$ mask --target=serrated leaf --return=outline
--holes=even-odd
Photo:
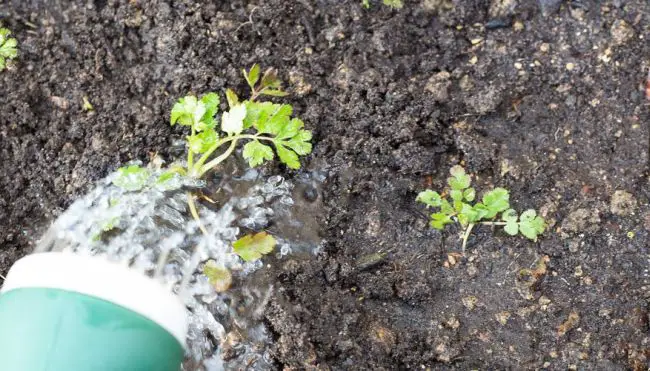
[[[450,172],[452,176],[447,180],[449,185],[452,190],[463,190],[469,187],[471,183],[471,179],[469,175],[466,174],[464,169],[461,166],[457,165],[451,168]]]
[[[282,128],[276,135],[276,139],[287,139],[295,137],[304,126],[303,121],[297,118],[293,118],[286,124]]]
[[[256,140],[247,143],[243,149],[242,155],[248,162],[250,167],[255,167],[261,164],[266,160],[272,160],[274,157],[273,151],[271,147],[263,144]]]
[[[288,93],[278,89],[263,89],[260,94],[269,96],[280,97],[284,97],[290,94]]]
[[[466,201],[470,202],[474,201],[476,194],[476,192],[474,188],[468,188],[463,191],[463,197]]]
[[[442,199],[439,193],[431,190],[426,190],[419,193],[416,199],[417,202],[421,202],[428,206],[433,207],[441,207]]]
[[[519,228],[521,234],[530,239],[534,241],[537,241],[537,236],[543,233],[545,229],[545,223],[544,219],[537,215],[534,209],[530,209],[523,212],[520,217]]]
[[[293,169],[300,169],[300,162],[297,154],[293,151],[283,146],[282,144],[276,143],[276,149],[278,156],[282,163]]]
[[[247,235],[234,242],[233,245],[234,252],[241,257],[244,261],[249,262],[257,260],[261,258],[261,256],[272,252],[277,242],[274,237],[265,232],[260,232],[254,235]]]
[[[258,121],[267,120],[270,115],[276,110],[276,106],[280,106],[269,102],[258,102],[246,101],[242,104],[246,105],[247,114],[244,120],[244,129],[247,129],[253,126],[257,126]]]
[[[259,79],[260,72],[260,68],[259,64],[254,64],[248,72],[247,73],[245,69],[242,70],[244,77],[246,80],[250,88],[253,90]]]
[[[149,178],[150,174],[149,170],[141,167],[137,165],[131,165],[119,168],[115,177],[112,181],[113,184],[119,187],[128,191],[137,191],[145,187]]]
[[[445,225],[453,222],[449,215],[445,214],[441,212],[442,213],[437,213],[431,214],[430,226],[435,229],[441,230],[444,229]]]
[[[226,268],[217,264],[214,260],[208,260],[205,264],[203,268],[203,272],[212,286],[214,287],[216,292],[223,292],[227,291],[230,287],[232,283],[232,275],[230,271]]]
[[[293,111],[292,107],[286,103],[281,105],[274,105],[274,110],[267,116],[260,115],[260,117],[255,126],[259,133],[266,133],[276,135],[280,133],[290,122],[290,117]],[[262,114],[266,114],[267,111],[263,111]]]
[[[500,212],[507,210],[509,207],[509,193],[506,189],[502,188],[496,188],[493,190],[488,192],[484,195],[482,199],[483,203],[488,211],[488,213],[485,217],[489,219],[494,217]]]
[[[191,126],[199,123],[206,112],[206,108],[204,103],[200,101],[194,96],[189,95],[179,99],[177,103],[173,107],[171,113],[170,122],[172,126],[177,123],[184,126]]]
[[[244,129],[244,124],[243,122],[247,114],[247,110],[246,105],[241,104],[231,108],[229,112],[224,112],[222,116],[221,130],[231,135],[241,133]]]
[[[302,156],[311,153],[312,149],[312,144],[309,142],[312,138],[312,132],[305,130],[300,130],[295,136],[288,141],[284,141],[283,143],[297,153],[297,154]]]
[[[218,140],[218,136],[215,130],[211,129],[208,129],[204,131],[197,134],[193,137],[188,137],[188,141],[189,145],[191,151],[198,154],[203,153],[209,150]]]
[[[209,128],[214,128],[214,117],[217,113],[219,109],[220,99],[218,94],[212,92],[206,94],[201,97],[201,101],[205,107],[206,110],[200,121],[206,127],[196,128],[199,130],[205,130],[205,128]]]
[[[226,89],[226,94],[227,102],[230,108],[232,108],[239,104],[239,99],[235,92],[231,89]]]
[[[17,44],[17,40],[13,38],[9,38],[4,41],[4,42],[0,47],[0,56],[4,57],[5,58],[12,59],[16,57],[17,55],[17,50],[16,48]]]

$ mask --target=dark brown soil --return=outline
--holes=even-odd
[[[257,62],[278,68],[293,90],[291,102],[315,135],[315,152],[306,162],[310,169],[325,169],[329,174],[323,195],[325,252],[313,259],[292,261],[274,278],[276,290],[265,317],[276,338],[274,356],[279,369],[385,370],[402,369],[520,369],[645,370],[650,364],[649,306],[650,294],[650,188],[648,184],[649,107],[643,89],[650,62],[650,5],[647,1],[469,0],[407,0],[403,10],[395,11],[376,3],[366,11],[357,0],[284,0],[211,2],[116,0],[74,1],[2,0],[0,16],[20,42],[20,56],[10,69],[0,74],[0,274],[19,256],[26,254],[44,226],[97,180],[130,159],[146,159],[153,153],[174,157],[171,144],[183,135],[166,124],[169,107],[181,95],[235,87],[243,91],[239,68]],[[454,227],[442,233],[428,229],[426,212],[413,198],[426,187],[442,188],[449,167],[463,162],[481,190],[496,185],[509,187],[516,208],[541,208],[553,225],[537,244],[482,227],[474,233],[463,258]],[[549,261],[532,276],[521,269],[536,268],[546,255]],[[94,104],[94,113],[81,109],[84,95]],[[367,264],[377,251],[388,254],[374,264]]]

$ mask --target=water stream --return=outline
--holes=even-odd
[[[109,260],[122,262],[160,281],[180,296],[187,305],[190,325],[187,337],[188,352],[183,370],[274,370],[268,351],[272,338],[260,319],[274,287],[254,273],[265,265],[262,261],[246,263],[233,252],[231,243],[247,232],[265,230],[275,236],[278,244],[271,259],[281,259],[292,253],[313,253],[321,246],[318,224],[321,207],[319,187],[325,177],[318,173],[303,173],[291,182],[279,176],[267,176],[255,169],[246,170],[243,164],[232,161],[205,182],[178,177],[164,187],[151,186],[136,192],[128,192],[110,183],[117,174],[111,174],[86,195],[76,201],[54,222],[38,244],[37,251],[64,251],[101,256]],[[211,259],[232,272],[233,284],[229,290],[219,293],[202,272],[204,263]],[[198,206],[201,222],[209,233],[204,235],[187,210],[187,190],[203,197]],[[161,171],[152,168],[154,177]]]

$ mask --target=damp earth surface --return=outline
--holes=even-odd
[[[174,144],[186,134],[168,125],[169,108],[177,98],[191,92],[246,90],[239,69],[257,63],[278,69],[288,88],[290,104],[314,134],[314,151],[298,173],[274,164],[262,170],[297,185],[305,174],[323,174],[324,183],[316,190],[304,185],[300,195],[318,203],[318,212],[305,211],[304,219],[320,227],[307,240],[323,242],[315,256],[294,252],[257,270],[270,295],[255,295],[268,346],[264,360],[271,368],[293,370],[471,369],[475,368],[645,370],[650,362],[649,308],[650,292],[650,187],[648,183],[649,105],[644,90],[650,64],[650,3],[644,0],[578,1],[525,0],[463,1],[406,0],[401,11],[373,2],[367,10],[357,0],[191,2],[187,1],[34,1],[0,0],[0,21],[13,31],[19,43],[20,56],[0,77],[0,274],[4,274],[15,260],[32,251],[37,240],[73,202],[94,189],[96,183],[130,160],[151,161],[156,155],[173,162],[184,151]],[[498,185],[510,189],[512,206],[539,209],[551,224],[537,244],[485,228],[476,228],[462,256],[457,230],[435,231],[428,229],[426,211],[413,201],[419,190],[442,187],[450,166],[461,163],[469,170],[479,191]],[[84,96],[94,110],[83,110]]]

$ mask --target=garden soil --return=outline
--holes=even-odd
[[[175,99],[190,92],[223,91],[227,86],[245,92],[239,68],[257,63],[278,69],[290,92],[295,111],[315,133],[313,154],[304,161],[305,171],[318,170],[328,174],[319,196],[324,206],[320,222],[324,248],[316,256],[291,258],[267,273],[274,289],[263,318],[274,335],[273,358],[279,370],[507,369],[646,370],[650,363],[649,303],[650,299],[649,104],[644,88],[650,65],[650,3],[646,1],[476,0],[406,0],[403,10],[393,10],[374,0],[368,10],[357,0],[172,1],[114,0],[0,0],[0,18],[19,41],[20,56],[0,78],[0,274],[31,249],[42,230],[76,198],[111,171],[133,158],[148,161],[155,153],[171,161],[179,155],[174,143],[183,138],[182,128],[171,128],[166,118]],[[414,201],[419,190],[443,188],[450,166],[464,164],[480,192],[495,186],[508,187],[516,209],[537,208],[549,222],[548,230],[536,243],[487,227],[476,227],[463,254],[456,227],[441,232],[429,229],[427,210]],[[279,166],[272,171],[291,178],[298,174]],[[83,110],[84,96],[95,109]]]

